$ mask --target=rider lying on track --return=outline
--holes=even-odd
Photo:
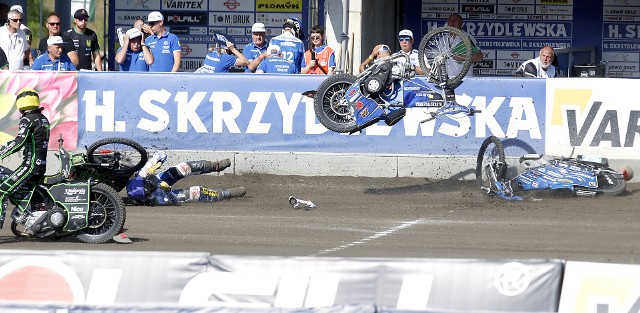
[[[185,202],[214,202],[229,198],[243,196],[246,192],[244,187],[240,187],[228,189],[215,189],[198,186],[194,186],[184,189],[177,189],[171,188],[175,183],[184,178],[190,176],[222,171],[231,165],[230,159],[226,159],[215,162],[203,160],[182,162],[156,174],[159,169],[167,159],[165,151],[156,151],[141,170],[134,175],[128,182],[126,186],[129,201],[139,205],[178,205]],[[117,243],[132,243],[123,231],[113,238]]]
[[[38,93],[32,89],[22,89],[16,98],[16,106],[20,112],[21,116],[18,127],[18,133],[14,140],[8,142],[4,145],[0,147],[0,159],[4,159],[13,153],[23,150],[23,163],[11,173],[5,180],[0,183],[0,230],[5,222],[4,221],[8,204],[7,196],[16,193],[25,192],[26,195],[40,182],[46,171],[46,165],[47,151],[50,132],[50,127],[48,119],[41,113],[44,108],[40,108],[40,101]]]

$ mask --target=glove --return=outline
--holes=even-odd
[[[163,181],[160,183],[160,187],[163,191],[168,192],[170,192],[172,188],[171,187],[167,182]]]
[[[161,164],[163,163],[159,162],[157,163],[156,163],[146,170],[147,175],[154,175],[157,170],[163,165]]]

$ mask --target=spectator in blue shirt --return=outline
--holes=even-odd
[[[197,71],[199,72],[210,73],[224,73],[229,72],[230,67],[235,66],[245,66],[249,63],[246,57],[236,49],[234,44],[228,41],[227,40],[225,46],[221,47],[218,43],[215,48],[210,52],[209,52],[205,58],[203,67]]]
[[[298,73],[296,66],[293,62],[289,60],[282,57],[281,51],[279,46],[272,44],[270,44],[265,54],[261,55],[262,60],[257,68],[256,73],[266,73],[289,74],[294,74]]]
[[[164,26],[164,17],[159,11],[153,11],[148,16],[147,21],[153,34],[147,37],[145,41],[146,45],[150,48],[154,58],[154,62],[150,65],[149,72],[177,72],[180,68],[182,51],[178,37],[174,34],[166,30]]]
[[[120,65],[121,71],[140,71],[145,72],[149,71],[149,65],[153,64],[154,58],[150,50],[146,45],[142,43],[142,32],[137,28],[131,28],[123,36],[123,46],[119,48],[115,57],[115,61]]]
[[[243,55],[248,59],[249,63],[246,67],[245,72],[250,73],[254,73],[260,62],[259,56],[267,51],[268,42],[266,39],[266,31],[264,23],[255,23],[252,27],[252,42],[246,45],[243,51]]]
[[[299,23],[291,19],[287,19],[283,25],[282,34],[271,39],[270,43],[280,47],[280,52],[283,58],[292,61],[295,65],[297,73],[301,73],[301,65],[304,58],[305,47],[303,43],[299,38],[301,29]]]
[[[50,36],[47,40],[48,49],[47,49],[48,53],[40,55],[33,63],[32,70],[61,71],[77,71],[77,69],[67,55],[62,53],[65,44],[61,36]]]

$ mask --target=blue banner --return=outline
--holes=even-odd
[[[481,143],[489,134],[503,138],[515,138],[542,153],[544,145],[545,80],[497,79],[469,79],[456,90],[457,99],[460,104],[484,111],[474,116],[452,116],[420,124],[434,108],[411,108],[401,122],[390,128],[381,122],[366,129],[360,134],[349,135],[333,133],[320,124],[315,115],[312,99],[301,95],[303,91],[317,89],[326,76],[303,75],[227,74],[107,73],[91,73],[79,72],[78,134],[80,146],[89,144],[101,138],[118,136],[132,138],[147,147],[182,150],[309,152],[342,153],[417,154],[437,155],[450,154],[475,156]]]

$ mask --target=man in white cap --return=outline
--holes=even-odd
[[[84,9],[78,9],[74,14],[74,27],[70,29],[66,32],[68,37],[72,39],[79,59],[78,69],[89,70],[93,70],[94,65],[97,71],[102,71],[102,58],[100,53],[100,49],[96,33],[87,27],[89,16],[88,12]]]
[[[266,39],[266,30],[264,24],[259,22],[252,25],[252,42],[246,45],[243,51],[243,55],[246,57],[249,62],[245,69],[245,72],[250,73],[255,71],[259,64],[261,60],[257,60],[260,55],[266,52],[268,44],[268,42]]]
[[[164,17],[160,12],[155,11],[148,14],[147,22],[153,34],[146,38],[145,43],[151,50],[154,57],[154,62],[150,66],[149,72],[177,72],[180,68],[182,51],[178,37],[174,34],[166,30],[164,26]]]
[[[22,29],[25,33],[26,38],[28,46],[28,48],[31,52],[32,34],[32,33],[28,27],[23,23],[20,24],[20,29]],[[30,53],[28,57],[26,54],[23,63],[23,69],[25,70],[29,70],[31,65],[32,64],[34,60],[34,56]],[[15,10],[19,12],[24,16],[24,12],[21,5],[14,5],[10,8],[10,12],[11,11]]]
[[[47,39],[48,53],[43,54],[36,58],[32,66],[32,70],[57,71],[77,71],[77,69],[67,55],[63,53],[63,47],[65,43],[61,36],[51,36]]]
[[[115,57],[115,61],[120,65],[121,71],[140,71],[145,72],[149,71],[149,65],[153,64],[154,58],[150,50],[146,45],[142,43],[142,32],[137,28],[130,28],[123,36],[124,45],[119,48]]]
[[[259,57],[262,59],[255,73],[263,73],[286,74],[295,74],[300,72],[296,68],[294,63],[287,59],[282,57],[281,48],[275,44],[271,43],[268,47],[266,52]]]
[[[14,10],[9,10],[7,24],[0,27],[0,47],[5,51],[9,64],[9,70],[14,71],[23,70],[24,59],[32,60],[31,52],[27,41],[25,32],[20,28],[23,20],[21,12],[14,8]]]
[[[412,30],[404,29],[399,32],[398,37],[399,42],[401,50],[393,54],[408,53],[410,58],[410,63],[414,65],[416,69],[416,75],[424,75],[424,71],[420,67],[418,53],[417,49],[413,49],[414,38]],[[405,62],[405,58],[399,58],[397,62]]]

